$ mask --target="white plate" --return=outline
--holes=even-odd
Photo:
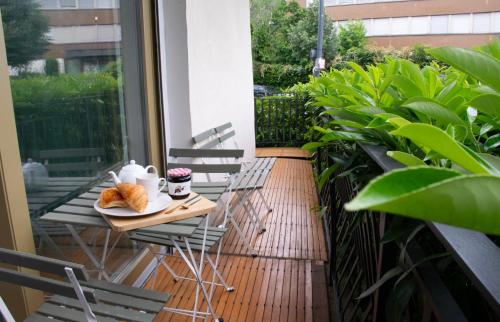
[[[172,201],[172,199],[168,194],[164,193],[160,193],[158,197],[155,201],[149,202],[145,210],[141,213],[138,212],[130,208],[100,208],[98,199],[94,204],[95,210],[103,214],[111,216],[120,217],[135,217],[142,216],[158,212],[165,209],[169,206]]]

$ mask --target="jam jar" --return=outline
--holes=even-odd
[[[168,193],[173,199],[182,199],[188,197],[191,192],[191,169],[187,168],[175,168],[167,171]]]

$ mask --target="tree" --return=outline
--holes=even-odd
[[[366,30],[362,21],[349,21],[346,26],[340,26],[339,31],[338,37],[339,45],[339,54],[344,55],[352,48],[357,48],[361,49],[365,47],[366,41]]]
[[[255,62],[275,64],[284,64],[299,65],[303,66],[312,64],[309,55],[310,51],[316,47],[318,5],[316,1],[306,9],[302,8],[296,1],[274,0],[252,0],[251,4],[252,14],[252,34],[253,56]],[[334,58],[336,41],[335,30],[331,19],[325,15],[324,46],[324,55],[326,60],[330,60]]]
[[[47,32],[49,31],[48,20],[40,11],[38,3],[33,0],[0,0],[0,8],[2,16],[6,47],[8,64],[13,67],[17,67],[25,65],[30,61],[41,57],[46,50],[49,43]]]
[[[303,66],[311,64],[309,56],[311,49],[315,49],[317,45],[318,13],[318,2],[314,1],[307,9],[301,18],[296,24],[291,26],[288,32],[288,40],[291,48],[290,61]],[[336,31],[332,21],[325,13],[323,48],[323,56],[327,62],[331,62],[335,56],[337,44]]]

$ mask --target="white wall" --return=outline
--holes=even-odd
[[[164,19],[160,19],[161,34],[162,66],[163,89],[167,132],[171,137],[167,139],[167,148],[189,146],[191,136],[227,122],[233,122],[239,147],[245,149],[245,158],[249,159],[255,157],[254,113],[249,0],[187,0],[183,1],[173,0],[160,0]],[[186,130],[190,131],[189,137],[186,136]],[[185,8],[178,3],[185,3]]]
[[[253,158],[255,154],[252,60],[251,51],[250,17],[249,0],[186,0],[186,13],[188,37],[190,95],[190,101],[192,132],[196,134],[209,128],[217,126],[229,121],[233,123],[237,134],[237,140],[241,148],[245,148],[245,158]]]
[[[160,47],[162,98],[164,112],[164,119],[167,150],[171,147],[189,147],[192,141],[191,120],[189,104],[189,75],[187,39],[186,6],[185,1],[170,1],[158,0],[160,16],[159,22],[160,42]]]

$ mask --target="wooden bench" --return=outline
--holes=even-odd
[[[98,176],[100,172],[105,167],[103,160],[105,153],[104,148],[72,148],[68,149],[41,150],[38,156],[49,172],[50,176],[60,176],[75,175],[75,173],[81,176]]]
[[[170,298],[169,294],[97,280],[91,280],[83,265],[73,263],[31,254],[0,248],[0,263],[9,264],[15,266],[29,268],[45,274],[42,276],[31,274],[11,268],[0,268],[0,281],[43,291],[54,295],[48,298],[45,303],[41,305],[35,313],[28,317],[25,321],[136,321],[140,322],[153,321],[155,317],[163,308],[166,301]],[[47,277],[49,274],[58,278]]]

